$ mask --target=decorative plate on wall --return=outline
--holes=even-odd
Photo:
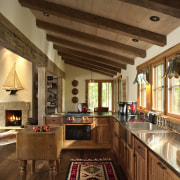
[[[73,103],[77,103],[78,102],[78,98],[77,97],[73,97],[72,100]]]
[[[78,93],[78,89],[77,88],[73,88],[72,91],[72,92],[73,95],[77,95]]]
[[[74,80],[73,79],[72,84],[75,88],[78,84],[78,81],[77,80]]]

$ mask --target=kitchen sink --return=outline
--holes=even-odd
[[[163,128],[159,127],[156,126],[156,125],[149,122],[142,122],[144,123],[140,122],[135,122],[137,123],[127,123],[127,126],[128,130],[133,131],[165,131]]]
[[[126,136],[127,142],[126,140],[127,144],[130,144],[128,145],[132,146],[132,132],[135,133],[164,133],[169,132],[169,131],[157,126],[156,125],[149,122],[142,122],[130,123],[130,122],[126,124],[127,132],[127,138]]]

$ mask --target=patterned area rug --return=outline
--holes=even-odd
[[[97,159],[93,160],[71,160],[69,168],[69,171],[67,176],[67,180],[118,180],[112,161],[109,158],[108,160],[102,159],[98,160]]]

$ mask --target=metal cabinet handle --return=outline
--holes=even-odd
[[[162,162],[158,162],[157,165],[163,169],[166,169],[166,167],[165,167],[160,163]]]

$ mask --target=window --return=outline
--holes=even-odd
[[[164,109],[164,79],[162,77],[164,73],[164,64],[160,64],[153,67],[153,109],[161,111],[165,110]]]
[[[143,84],[139,84],[139,100],[140,104],[138,104],[142,107],[146,107],[146,85],[144,82]],[[141,74],[145,77],[143,78],[146,79],[146,74],[142,74],[144,73]]]
[[[107,81],[95,80],[93,83],[88,81],[86,81],[87,87],[87,98],[88,108],[92,110],[90,111],[94,111],[94,108],[97,107],[108,107],[110,112],[111,110],[112,112],[112,81]]]
[[[168,80],[168,103],[169,101],[168,112],[171,113],[176,114],[180,114],[180,77],[178,78],[174,78],[173,76],[173,78]]]

